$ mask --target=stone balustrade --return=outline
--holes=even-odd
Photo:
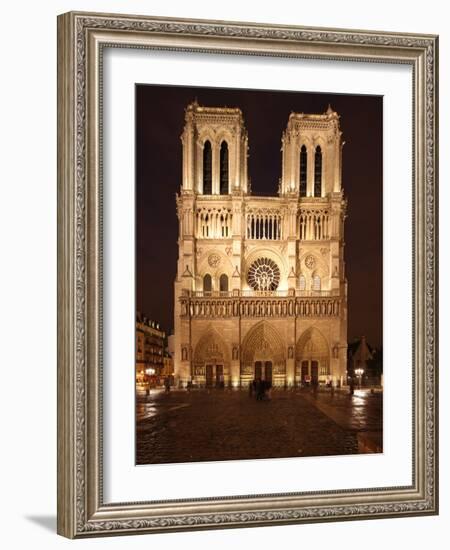
[[[341,310],[341,298],[337,296],[311,296],[307,297],[295,296],[281,296],[277,295],[269,296],[234,296],[229,293],[221,293],[228,296],[205,296],[187,295],[180,297],[181,309],[181,316],[185,318],[216,318],[241,317],[339,317]]]

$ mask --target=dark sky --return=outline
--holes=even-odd
[[[348,214],[345,227],[345,255],[348,284],[348,341],[365,334],[370,344],[378,347],[382,342],[382,97],[331,94],[167,86],[137,85],[136,90],[136,300],[137,310],[160,323],[167,333],[173,328],[173,285],[176,272],[178,229],[174,194],[180,190],[182,174],[182,148],[180,137],[183,128],[185,107],[197,97],[199,105],[241,107],[249,136],[249,161],[248,172],[251,179],[253,194],[276,194],[281,173],[281,137],[291,111],[309,113],[324,113],[329,103],[339,115],[345,143],[343,151],[343,189],[348,201]]]

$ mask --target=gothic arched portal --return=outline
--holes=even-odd
[[[284,384],[286,373],[286,367],[285,346],[281,337],[276,329],[269,323],[265,321],[261,321],[249,330],[242,344],[241,379],[241,383],[246,384],[256,378],[261,378],[270,379],[273,384]]]
[[[202,336],[195,347],[191,377],[192,381],[202,386],[218,386],[222,384],[227,384],[230,379],[230,359],[225,342],[216,330],[210,329]]]
[[[326,339],[320,331],[314,327],[306,330],[299,339],[296,346],[296,354],[295,377],[296,382],[317,382],[330,374],[330,348]]]

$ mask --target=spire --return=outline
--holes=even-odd
[[[187,105],[186,111],[195,111],[199,106],[198,99],[196,95],[195,98],[195,99]]]

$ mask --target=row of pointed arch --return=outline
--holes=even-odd
[[[319,144],[314,151],[314,174],[313,197],[322,197],[322,150]],[[308,154],[306,146],[304,144],[300,150],[300,184],[299,189],[301,197],[307,197],[307,183],[308,161]]]
[[[203,149],[203,194],[208,195],[212,194],[213,175],[212,160],[212,146],[210,141],[206,139]],[[229,190],[229,151],[228,144],[225,140],[221,142],[220,150],[219,171],[219,178],[220,194],[228,194]],[[314,174],[313,197],[322,197],[322,150],[320,144],[315,148],[314,155]],[[308,152],[304,144],[300,151],[300,197],[306,197],[307,195]]]
[[[253,326],[244,339],[242,344],[241,363],[249,365],[256,360],[260,360],[262,355],[279,365],[284,364],[287,357],[287,347],[276,329],[266,321],[262,321]],[[297,360],[311,359],[328,360],[330,356],[330,347],[324,335],[315,327],[310,327],[304,331],[297,341],[295,349],[295,356]],[[194,350],[194,362],[199,364],[219,356],[226,362],[230,362],[231,354],[229,348],[218,331],[210,327],[199,340]]]
[[[213,292],[213,277],[208,273],[203,276],[203,292],[207,294]],[[229,288],[229,280],[227,275],[223,273],[218,279],[218,288],[215,290],[219,290],[221,292],[228,292]],[[217,287],[217,281],[214,281],[214,282]]]
[[[320,291],[322,288],[322,283],[321,278],[318,274],[314,274],[309,280],[307,289],[307,278],[302,273],[299,278],[298,286],[300,291],[312,290],[313,291]]]

